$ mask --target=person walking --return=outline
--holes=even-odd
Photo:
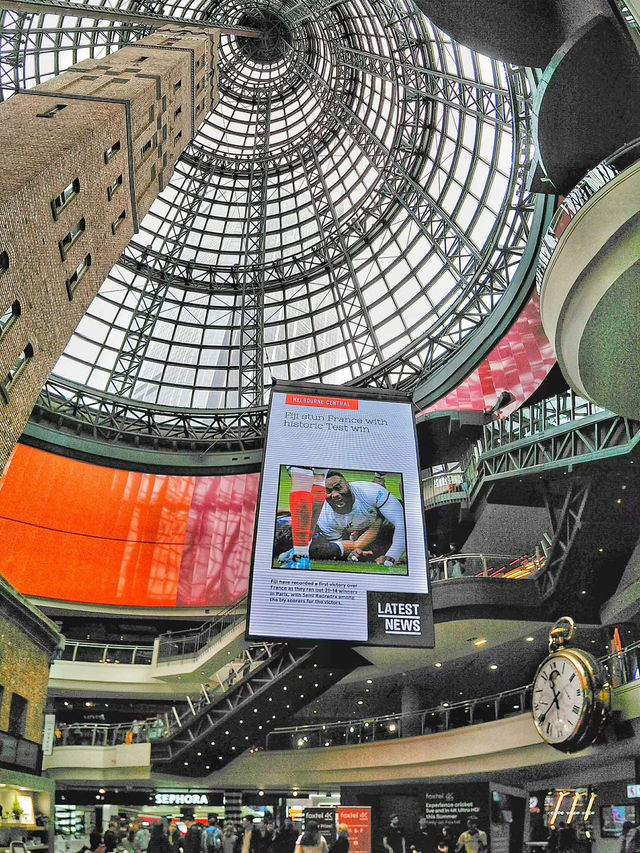
[[[404,832],[400,826],[399,817],[396,813],[390,816],[389,824],[384,833],[382,843],[384,850],[388,853],[407,853],[406,848],[406,841]]]
[[[338,832],[337,837],[329,849],[329,853],[349,853],[350,844],[348,827],[345,823],[338,824]]]
[[[455,849],[455,853],[466,853],[487,853],[488,844],[486,832],[478,829],[477,818],[472,816],[467,819],[467,830],[459,836]]]
[[[319,830],[318,823],[312,820],[307,822],[304,832],[297,839],[294,853],[328,853],[328,846],[326,840]]]
[[[165,828],[162,822],[160,821],[153,824],[149,836],[149,841],[147,849],[148,853],[170,853],[170,848],[169,839],[165,832]]]

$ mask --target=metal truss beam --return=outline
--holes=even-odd
[[[479,461],[478,476],[494,480],[516,474],[550,470],[565,467],[569,464],[595,461],[627,453],[640,442],[640,422],[627,419],[609,412],[603,412],[598,415],[565,425],[566,429],[559,427],[544,433],[501,446],[498,437],[490,434],[489,442]],[[492,441],[499,443],[492,449]]]
[[[256,99],[256,127],[253,147],[256,156],[252,161],[247,190],[247,205],[240,253],[243,263],[236,271],[241,291],[239,357],[239,403],[241,407],[254,407],[263,404],[264,366],[264,302],[267,199],[269,174],[263,162],[269,149],[271,117],[271,93],[267,92],[264,96]]]
[[[337,55],[342,62],[352,68],[390,82],[399,83],[409,96],[428,99],[459,110],[467,114],[503,127],[512,127],[511,97],[507,90],[429,68],[421,68],[403,63],[395,63],[391,58],[383,57],[352,48],[340,46]]]
[[[230,27],[224,23],[212,21],[202,22],[190,18],[186,20],[169,16],[127,11],[100,6],[94,6],[84,5],[66,0],[2,0],[2,9],[30,14],[52,14],[76,16],[101,21],[108,21],[148,25],[158,27],[168,24],[172,24],[199,30],[219,29],[224,34],[237,34],[249,37],[257,37],[259,33],[258,29],[242,27]]]
[[[572,546],[581,530],[585,510],[592,486],[592,479],[583,480],[573,480],[569,485],[565,494],[560,512],[556,517],[555,512],[550,512],[550,517],[555,520],[554,537],[543,572],[537,579],[542,601],[547,600],[555,591],[571,550]]]
[[[330,230],[336,233],[338,246],[342,256],[346,261],[345,269],[338,273],[332,262],[331,254],[325,249],[324,254],[337,306],[348,331],[349,346],[353,348],[356,362],[368,370],[383,359],[382,350],[374,332],[367,305],[358,282],[358,278],[340,228],[339,218],[331,197],[317,152],[313,150],[313,160],[314,170],[312,174],[303,158],[301,162],[310,194],[318,229],[320,233]]]

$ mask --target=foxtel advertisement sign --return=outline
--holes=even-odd
[[[409,397],[397,393],[280,382],[273,386],[261,481],[249,593],[248,638],[333,640],[375,645],[433,647],[434,635],[414,419]]]

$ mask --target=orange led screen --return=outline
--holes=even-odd
[[[222,606],[246,594],[259,478],[257,474],[210,477],[167,476],[129,472],[93,465],[18,445],[0,483],[0,531],[6,547],[2,573],[21,593],[32,596],[98,604],[151,607]]]

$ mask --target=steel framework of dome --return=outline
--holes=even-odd
[[[258,447],[268,386],[273,377],[411,389],[458,351],[508,293],[532,232],[535,205],[525,185],[533,154],[530,132],[530,73],[478,55],[452,41],[406,0],[121,0],[77,3],[44,1],[31,11],[3,11],[0,20],[0,97],[5,99],[84,58],[102,56],[152,31],[154,14],[184,21],[259,28],[261,37],[222,36],[219,67],[220,101],[180,160],[171,183],[159,197],[83,319],[38,401],[34,416],[104,440],[150,446],[199,449]]]

